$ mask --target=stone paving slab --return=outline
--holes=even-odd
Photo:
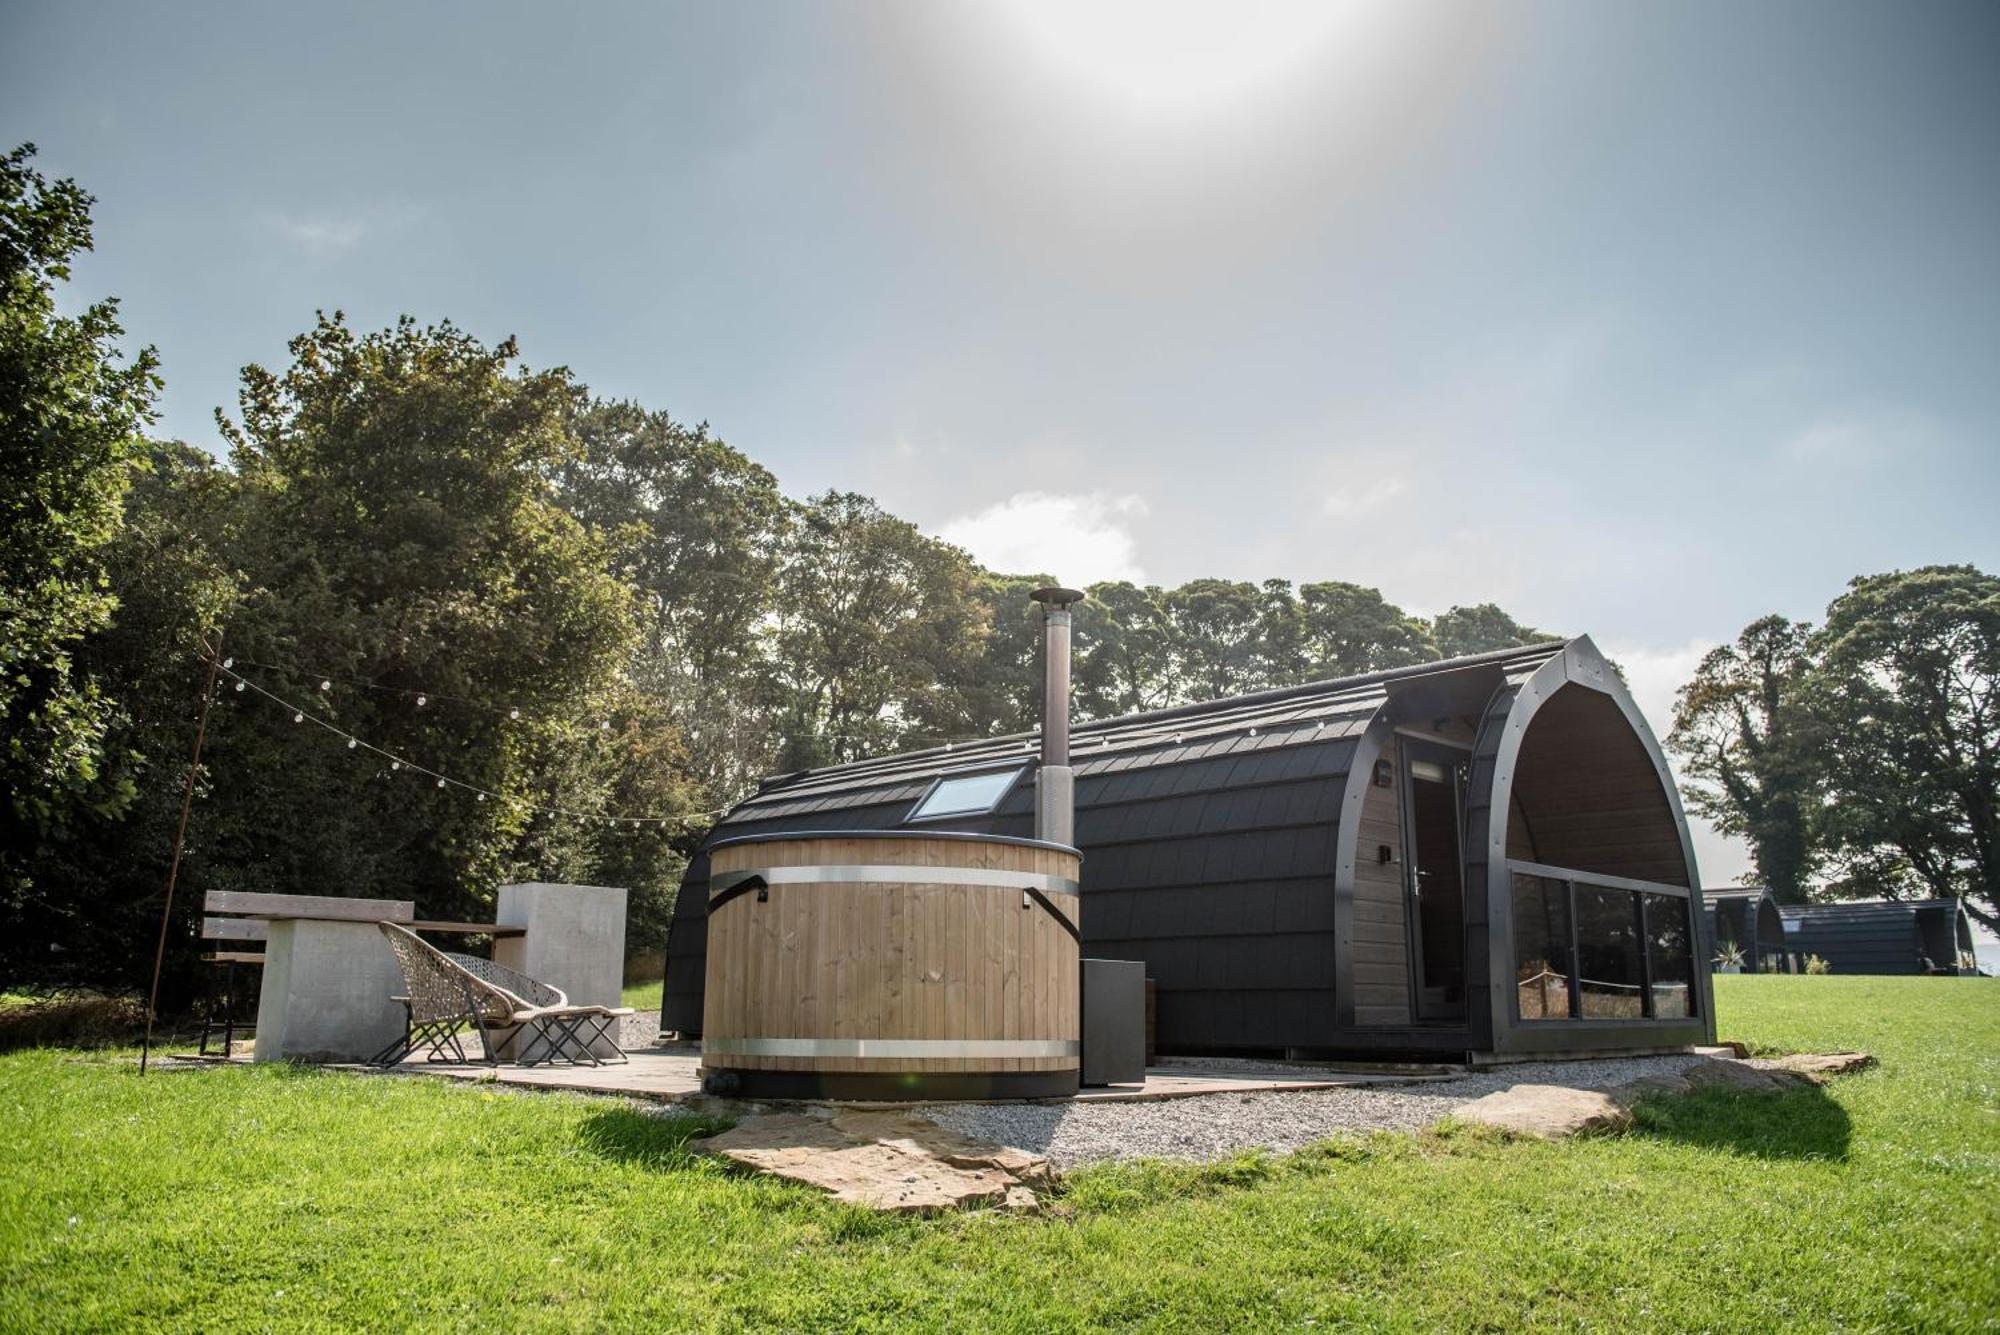
[[[661,1049],[632,1049],[629,1063],[592,1068],[559,1065],[524,1068],[503,1064],[493,1068],[481,1063],[433,1063],[414,1055],[396,1068],[398,1073],[661,1100],[680,1100],[700,1093],[699,1053],[683,1048]],[[1094,1103],[1143,1102],[1220,1094],[1301,1091],[1358,1086],[1419,1082],[1439,1077],[1330,1072],[1309,1077],[1252,1072],[1233,1074],[1223,1070],[1184,1071],[1152,1068],[1144,1084],[1085,1089],[1075,1100]],[[853,1106],[880,1108],[922,1107],[921,1100],[908,1103],[868,1103]],[[468,1054],[477,1052],[476,1040],[466,1044]],[[345,1069],[371,1071],[376,1068],[358,1066]]]
[[[819,1116],[812,1112],[752,1114],[724,1133],[690,1142],[690,1148],[743,1168],[816,1188],[842,1201],[892,1213],[929,1213],[980,1205],[1030,1212],[1039,1206],[1033,1188],[1050,1180],[1048,1163],[1042,1156],[961,1136],[922,1118],[899,1112],[842,1110]]]

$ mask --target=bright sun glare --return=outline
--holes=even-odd
[[[1358,17],[1376,6],[1361,0],[1014,0],[1003,8],[1035,46],[1080,77],[1138,109],[1155,112],[1196,110],[1244,97],[1298,73],[1330,42],[1354,30]]]

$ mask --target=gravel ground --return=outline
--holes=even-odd
[[[940,1104],[920,1108],[920,1114],[958,1133],[1043,1154],[1060,1170],[1107,1159],[1149,1157],[1204,1161],[1256,1146],[1286,1152],[1330,1136],[1376,1130],[1413,1131],[1429,1125],[1469,1101],[1516,1084],[1551,1084],[1582,1088],[1609,1088],[1643,1076],[1677,1072],[1702,1059],[1688,1055],[1512,1065],[1440,1081],[1371,1087],[1345,1087],[1313,1091],[1210,1095],[1148,1102],[1050,1104]]]
[[[660,1034],[660,1010],[638,1010],[632,1015],[623,1019],[619,1037],[619,1047],[629,1050],[636,1048],[648,1048],[656,1045]]]

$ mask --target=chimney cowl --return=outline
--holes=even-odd
[[[1033,590],[1030,594],[1031,599],[1052,608],[1065,609],[1074,604],[1086,600],[1087,594],[1083,591],[1057,586],[1050,586]]]

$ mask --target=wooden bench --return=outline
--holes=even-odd
[[[217,943],[201,955],[202,962],[224,966],[220,1003],[221,1019],[217,1018],[216,998],[211,995],[200,1038],[199,1056],[208,1057],[210,1044],[220,1034],[222,1040],[221,1057],[231,1056],[238,1027],[236,965],[262,966],[266,959],[261,946],[268,936],[268,925],[265,921],[219,915],[229,912],[228,901],[241,896],[211,891],[204,895],[201,940]],[[254,1022],[240,1026],[248,1037],[254,1035]],[[244,948],[247,943],[255,943],[255,948]]]

